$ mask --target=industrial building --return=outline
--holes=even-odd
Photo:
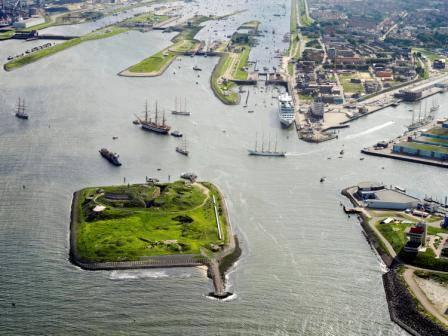
[[[355,195],[367,208],[376,209],[403,210],[416,208],[420,202],[420,200],[399,191],[388,188],[381,183],[364,182],[358,185]]]

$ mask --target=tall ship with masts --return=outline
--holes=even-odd
[[[277,150],[277,139],[276,139],[273,150],[271,150],[271,145],[270,136],[269,138],[268,145],[266,148],[264,142],[264,137],[262,137],[262,138],[261,148],[259,148],[258,143],[258,138],[256,134],[255,144],[254,149],[248,149],[248,154],[254,156],[258,156],[279,157],[286,157],[286,152],[278,151]]]
[[[143,130],[149,131],[161,134],[168,134],[171,128],[171,127],[166,124],[165,114],[163,112],[161,123],[160,120],[157,102],[156,103],[155,112],[155,116],[154,120],[153,120],[150,115],[148,119],[148,105],[146,102],[145,107],[145,117],[144,119],[137,117]]]
[[[440,106],[438,102],[436,97],[433,97],[432,104],[431,109],[430,107],[430,112],[434,112],[433,113],[437,111],[438,110]]]
[[[411,124],[407,126],[408,130],[411,131],[415,130],[424,126],[432,122],[435,118],[435,112],[438,110],[436,109],[431,108],[429,112],[427,110],[427,104],[425,100],[425,107],[423,112],[422,109],[422,105],[420,101],[419,111],[417,119],[415,119],[415,110],[413,110],[412,120]]]
[[[182,107],[182,102],[180,98],[179,97],[179,101],[176,96],[175,101],[175,106],[171,113],[175,115],[190,116],[191,114],[191,112],[187,111],[187,107],[186,98],[184,99],[184,103]]]
[[[28,115],[25,111],[25,100],[20,98],[19,97],[16,111],[15,116],[20,119],[25,119],[26,121],[29,117]]]
[[[186,138],[185,136],[184,138],[181,145],[176,147],[176,152],[177,152],[183,155],[188,156],[189,154],[189,150],[188,152]]]

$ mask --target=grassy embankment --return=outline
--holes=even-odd
[[[49,56],[82,43],[88,41],[107,38],[124,32],[128,30],[127,28],[123,28],[112,26],[96,31],[92,32],[81,37],[75,38],[48,48],[37,51],[19,58],[13,60],[5,64],[4,67],[5,70],[10,71]]]
[[[305,0],[297,0],[299,1],[300,17],[300,21],[303,26],[309,26],[313,24],[314,20],[307,14]]]
[[[215,67],[212,73],[211,78],[211,83],[212,89],[217,97],[225,104],[232,105],[236,105],[239,101],[239,94],[232,89],[237,85],[231,81],[225,80],[222,78],[227,68],[231,66],[232,59],[228,53],[224,53]]]
[[[436,259],[435,254],[432,248],[428,246],[425,252],[420,252],[415,256],[404,253],[403,248],[407,241],[405,230],[414,225],[410,223],[379,224],[382,221],[378,221],[375,225],[384,238],[389,242],[395,251],[400,257],[405,262],[415,266],[430,269],[448,271],[448,260],[444,259]],[[448,233],[447,229],[440,228],[432,226],[427,227],[428,235],[436,235],[439,233]],[[415,220],[410,220],[410,218],[404,218],[406,221],[415,222]]]
[[[8,31],[0,33],[0,40],[5,40],[10,38],[15,35],[15,31],[11,30],[12,31]]]
[[[194,39],[194,37],[201,28],[200,24],[211,19],[208,17],[202,16],[198,16],[194,18],[191,26],[185,28],[172,39],[173,44],[166,48],[130,67],[127,70],[132,73],[147,73],[148,75],[155,74],[160,74],[164,72],[167,67],[171,64],[176,57],[178,53],[184,53],[195,49],[200,42]]]
[[[236,42],[233,38],[227,47],[227,51],[223,52],[220,60],[214,69],[211,78],[211,87],[215,94],[224,104],[231,105],[235,105],[239,103],[240,97],[238,93],[234,91],[235,85],[234,81],[240,81],[248,79],[247,65],[251,49],[251,32],[246,38],[245,42]],[[238,28],[237,33],[239,29],[250,29],[255,33],[260,23],[257,21],[250,21],[243,24]]]
[[[200,254],[202,249],[210,251],[211,244],[222,245],[227,239],[227,223],[220,204],[220,196],[216,189],[205,184],[203,186],[208,189],[208,196],[199,186],[190,185],[178,180],[178,182],[153,186],[144,185],[119,186],[95,188],[88,188],[81,191],[81,196],[77,205],[80,214],[76,235],[76,242],[79,257],[84,261],[93,262],[138,260],[142,257],[151,256],[177,254]],[[219,240],[211,194],[216,196],[219,206],[219,214],[223,232],[225,239]],[[94,215],[91,209],[100,204],[106,206],[106,210],[98,214]]]

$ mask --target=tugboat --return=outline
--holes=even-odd
[[[155,119],[153,122],[151,118],[148,119],[148,106],[146,102],[145,109],[145,118],[143,119],[137,117],[141,125],[141,128],[144,130],[166,135],[170,133],[169,132],[171,128],[170,126],[166,125],[165,115],[163,113],[162,123],[159,123],[159,119],[157,105],[157,101],[156,104]]]
[[[20,98],[19,97],[18,102],[17,109],[15,115],[17,118],[27,120],[29,117],[27,113],[26,115],[25,108],[25,100],[23,100]]]
[[[184,138],[184,140],[181,146],[177,146],[176,148],[176,152],[177,152],[183,155],[188,156],[189,154],[189,150],[188,152],[187,147],[186,138]]]
[[[122,164],[118,161],[119,155],[116,153],[114,153],[110,151],[105,148],[103,148],[99,151],[101,155],[102,156],[111,163],[116,166],[121,166]]]
[[[184,135],[179,131],[176,130],[170,133],[170,134],[175,137],[181,137]]]

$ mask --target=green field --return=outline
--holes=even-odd
[[[132,66],[128,69],[130,72],[139,73],[155,73],[163,71],[167,67],[171,64],[171,62],[175,59],[176,55],[174,52],[168,51],[168,48],[167,48],[155,54]]]
[[[416,256],[407,253],[402,250],[408,240],[406,236],[405,230],[413,224],[404,224],[400,223],[388,224],[380,224],[381,220],[374,224],[383,236],[392,246],[395,251],[400,257],[404,261],[409,264],[419,267],[438,270],[448,271],[448,259],[436,259],[433,250],[428,246],[425,252],[419,252]],[[439,228],[428,226],[428,235],[435,235],[438,233],[448,233],[448,229]]]
[[[129,72],[138,73],[146,73],[150,74],[153,73],[158,74],[163,72],[171,63],[175,58],[177,53],[187,52],[192,50],[197,47],[199,41],[193,39],[194,37],[201,28],[200,23],[210,20],[210,17],[204,16],[195,16],[192,21],[191,25],[183,28],[184,29],[171,40],[174,44],[164,49],[136,64],[127,69]]]
[[[75,38],[48,48],[37,51],[19,58],[13,60],[5,64],[4,67],[5,70],[10,71],[36,61],[77,45],[84,42],[99,39],[107,38],[124,32],[129,29],[112,26],[96,31],[92,32],[81,37]]]
[[[15,31],[11,30],[12,31],[8,31],[0,33],[0,40],[3,40],[8,39],[15,35]]]
[[[365,92],[364,87],[361,83],[352,83],[351,80],[353,78],[357,78],[355,74],[339,74],[339,77],[341,84],[343,87],[344,92],[349,93],[359,93],[357,92],[363,93]]]
[[[202,249],[210,251],[211,244],[219,245],[224,243],[227,238],[226,227],[227,223],[222,209],[220,196],[216,188],[210,184],[188,184],[182,181],[172,183],[152,185],[138,185],[90,188],[80,191],[78,201],[75,205],[79,214],[76,232],[76,241],[78,257],[84,261],[94,262],[139,260],[141,257],[150,256],[176,254],[200,254]],[[211,195],[215,195],[219,208],[219,213],[222,231],[225,236],[223,240],[219,240]],[[92,209],[99,204],[107,207],[103,212],[94,213]]]
[[[170,16],[162,15],[157,15],[152,12],[148,13],[144,13],[125,20],[124,19],[123,23],[150,23],[154,24],[159,23],[165,21],[170,18],[168,17]]]
[[[246,67],[249,56],[251,49],[252,48],[248,45],[244,45],[243,47],[242,45],[242,50],[239,54],[239,60],[237,64],[237,67],[233,73],[233,78],[239,80],[247,80],[248,76],[247,72],[244,68]]]
[[[225,53],[220,59],[218,63],[215,67],[212,73],[211,79],[211,83],[212,89],[217,97],[225,104],[232,105],[238,104],[239,100],[239,94],[232,89],[237,85],[230,81],[223,82],[222,77],[224,73],[226,69],[230,66],[231,58],[229,54]]]

